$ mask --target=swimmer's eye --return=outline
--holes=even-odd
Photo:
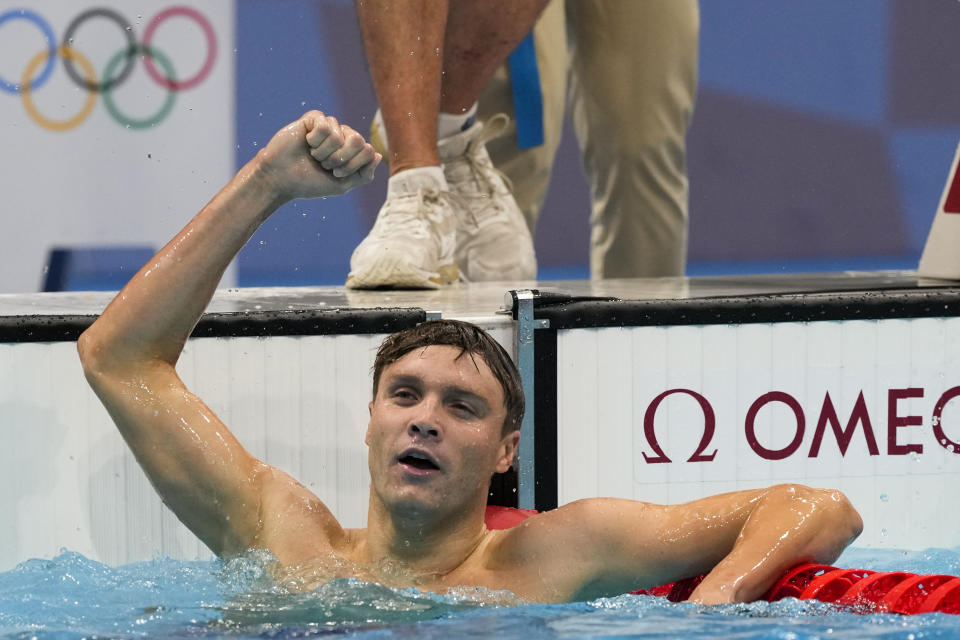
[[[457,413],[467,417],[474,418],[478,415],[476,411],[473,407],[466,403],[462,402],[455,402],[451,404],[451,408]]]
[[[394,391],[392,395],[395,399],[412,402],[417,400],[417,394],[413,391],[407,388],[401,388]]]

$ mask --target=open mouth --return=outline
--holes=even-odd
[[[402,464],[421,470],[438,470],[439,466],[428,457],[425,455],[418,452],[409,452],[400,457],[398,461]]]

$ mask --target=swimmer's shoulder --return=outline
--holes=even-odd
[[[638,512],[654,505],[611,498],[592,498],[573,502],[553,510],[530,516],[512,528],[491,532],[495,535],[486,548],[486,554],[491,566],[506,568],[523,567],[556,574],[557,578],[592,579],[600,558],[622,534],[626,524],[627,510]],[[644,522],[642,518],[629,520],[632,526]],[[634,528],[634,535],[641,536]]]
[[[561,557],[569,542],[579,537],[578,530],[582,526],[583,506],[573,503],[556,509],[531,515],[510,528],[488,531],[489,540],[484,545],[484,553],[488,560],[496,566],[511,567],[518,567],[531,563],[539,563],[543,560]]]
[[[288,474],[273,467],[268,467],[259,474],[256,480],[260,486],[260,504],[252,508],[257,508],[260,525],[257,536],[252,545],[266,548],[272,552],[282,564],[296,564],[319,555],[334,553],[338,555],[348,553],[363,530],[345,530],[330,510],[319,497]]]
[[[561,602],[570,600],[595,576],[590,557],[597,552],[589,538],[576,530],[576,518],[580,507],[568,508],[569,506],[533,515],[511,528],[488,532],[489,539],[483,547],[483,566],[491,574],[487,583],[491,588],[508,590],[528,600],[539,602]]]

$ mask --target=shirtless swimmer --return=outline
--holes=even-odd
[[[531,601],[554,602],[617,594],[708,572],[690,599],[703,603],[756,600],[788,568],[800,562],[831,562],[862,530],[860,517],[840,492],[791,485],[730,493],[671,507],[607,498],[581,500],[530,518],[511,530],[489,531],[483,524],[489,479],[510,466],[518,444],[523,401],[517,373],[506,354],[486,333],[471,325],[449,321],[430,322],[388,338],[378,355],[367,435],[371,481],[367,529],[345,530],[319,498],[287,474],[251,456],[212,411],[179,380],[174,366],[188,337],[210,299],[228,263],[257,229],[280,205],[293,199],[339,195],[370,181],[381,158],[353,129],[315,110],[280,131],[194,219],[137,273],[77,343],[85,374],[165,503],[216,555],[233,556],[257,546],[271,551],[288,574],[302,577],[302,589],[344,574],[400,586],[442,591],[461,585],[510,591]]]

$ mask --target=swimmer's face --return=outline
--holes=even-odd
[[[370,404],[370,420],[366,436],[372,485],[375,495],[390,509],[424,510],[468,508],[478,501],[485,502],[491,474],[509,469],[519,438],[517,430],[502,437],[502,429],[506,414],[503,389],[482,357],[462,354],[460,348],[443,345],[432,345],[411,351],[383,370],[376,397]]]

